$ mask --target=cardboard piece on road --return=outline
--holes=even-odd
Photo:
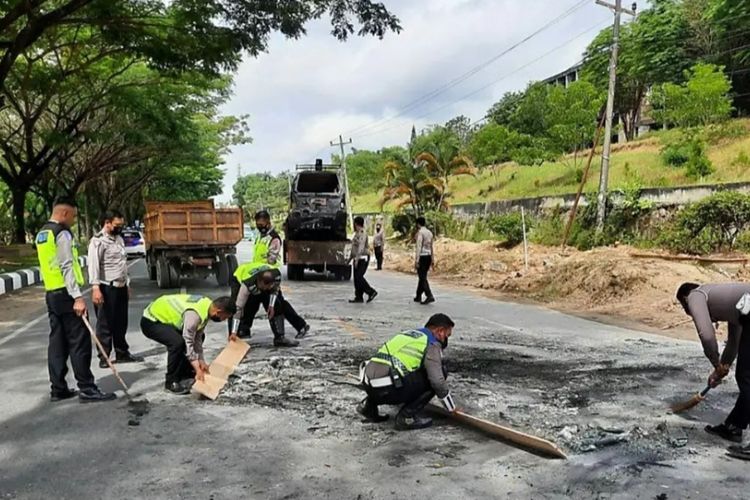
[[[200,381],[196,380],[192,388],[196,392],[212,400],[215,400],[233,372],[249,350],[251,346],[242,340],[230,341],[210,365],[209,370],[210,373],[205,375],[205,381]]]
[[[482,431],[499,438],[504,441],[518,445],[523,448],[534,451],[538,453],[558,458],[568,459],[566,455],[558,446],[551,442],[541,438],[508,428],[492,422],[476,417],[470,415],[458,410],[452,413],[450,413],[440,407],[431,404],[426,407],[427,410],[450,418],[456,421]]]

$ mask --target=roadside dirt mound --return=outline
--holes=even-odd
[[[742,266],[717,264],[713,265],[698,264],[688,261],[671,261],[654,258],[636,258],[631,256],[636,250],[627,246],[602,248],[584,252],[568,249],[563,254],[559,248],[529,245],[528,269],[524,264],[523,245],[507,250],[494,242],[472,243],[441,238],[435,243],[436,263],[433,276],[449,279],[455,283],[498,292],[515,298],[536,301],[565,311],[587,315],[608,315],[624,320],[643,323],[661,330],[668,326],[683,323],[687,317],[673,298],[674,291],[680,283],[687,281],[706,282],[723,282],[747,279],[750,271]],[[403,272],[413,273],[413,256],[407,253],[409,249],[391,245],[388,267]],[[686,329],[691,338],[695,335]]]

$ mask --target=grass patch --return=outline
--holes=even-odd
[[[0,273],[5,273],[33,267],[38,267],[39,263],[36,255],[29,255],[25,256],[10,256],[4,257],[0,256]]]

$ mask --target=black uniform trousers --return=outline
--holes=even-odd
[[[382,270],[383,258],[383,247],[381,246],[375,246],[374,248],[374,252],[376,260],[377,265],[376,269],[378,270]]]
[[[735,376],[739,390],[739,394],[734,407],[726,420],[726,424],[732,424],[742,429],[746,429],[750,421],[750,317],[744,316],[742,319],[742,332],[740,336],[735,372]]]
[[[369,265],[369,258],[367,259],[356,259],[354,267],[354,275],[355,299],[362,300],[365,294],[372,295],[375,291],[368,283],[364,276]]]
[[[427,279],[427,276],[432,264],[432,256],[428,255],[426,256],[420,256],[417,269],[418,279],[418,284],[416,294],[416,298],[421,300],[423,293],[428,299],[433,297],[429,283]]]
[[[435,393],[431,386],[425,369],[420,369],[400,379],[401,387],[396,387],[395,385],[379,388],[373,388],[365,386],[368,398],[370,404],[379,405],[403,405],[400,411],[404,412],[408,416],[413,416],[425,407],[435,395]]]
[[[69,357],[80,391],[86,391],[96,388],[94,376],[91,371],[92,347],[90,335],[82,320],[73,310],[74,299],[69,295],[66,289],[46,292],[46,302],[51,329],[49,338],[48,351],[48,367],[52,393],[63,393],[68,391],[68,386],[65,379],[68,371],[67,362]]]
[[[114,348],[117,357],[129,352],[129,346],[125,338],[127,330],[128,318],[128,308],[129,296],[127,287],[119,288],[103,284],[99,286],[105,302],[100,306],[95,306],[97,320],[96,333],[108,356]],[[100,352],[98,357],[102,357]]]
[[[142,317],[140,325],[142,332],[146,337],[159,343],[167,347],[167,370],[165,378],[167,383],[177,382],[194,377],[195,372],[186,355],[186,345],[181,331],[171,325],[166,324],[153,321],[147,318]]]
[[[258,295],[251,295],[245,305],[238,330],[238,333],[245,335],[249,334],[255,317],[262,303],[267,312],[270,302],[270,294],[266,293]],[[280,290],[275,303],[275,315],[284,317],[298,332],[308,324],[296,311],[291,304],[283,296]],[[241,285],[233,276],[230,283],[231,294],[232,302],[236,301]],[[274,321],[270,321],[272,331],[276,334]],[[228,320],[228,331],[231,332],[231,326],[232,320]]]

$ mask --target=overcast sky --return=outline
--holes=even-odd
[[[226,158],[225,186],[221,201],[229,201],[239,167],[243,174],[267,171],[276,173],[294,168],[295,163],[311,162],[318,157],[328,160],[333,151],[328,142],[342,134],[358,149],[373,149],[408,142],[412,124],[418,129],[463,114],[474,120],[480,120],[492,104],[507,91],[523,89],[529,81],[542,79],[561,71],[580,61],[583,50],[598,31],[612,21],[612,12],[591,0],[567,17],[456,85],[446,89],[447,84],[506,50],[580,2],[573,0],[382,0],[400,18],[403,30],[400,34],[388,34],[384,40],[356,37],[345,43],[338,42],[329,33],[329,25],[322,21],[310,24],[308,36],[295,41],[274,36],[266,53],[255,59],[245,58],[235,78],[234,96],[224,108],[224,114],[248,114],[253,143],[235,148]],[[404,110],[407,105],[429,94],[430,98]]]

